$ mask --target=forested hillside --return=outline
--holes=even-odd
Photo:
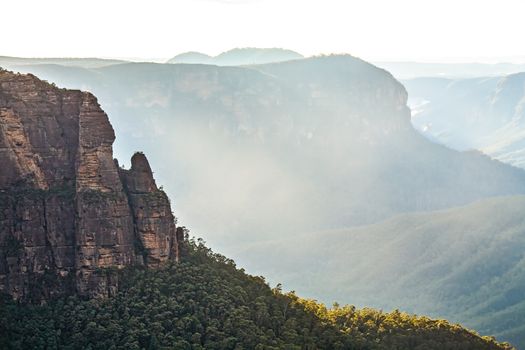
[[[268,277],[294,287],[301,293],[329,302],[335,300],[391,310],[397,308],[460,322],[484,334],[491,334],[502,340],[507,340],[521,348],[525,345],[525,303],[523,299],[525,287],[525,196],[510,196],[484,200],[467,206],[428,213],[416,213],[401,215],[381,223],[352,229],[326,231],[252,245],[239,253],[248,262],[245,267],[251,271],[267,271]]]
[[[397,311],[385,313],[371,309],[357,309],[352,306],[335,306],[329,309],[315,301],[302,299],[293,293],[283,293],[279,286],[271,290],[262,277],[251,276],[236,268],[233,261],[212,252],[199,241],[190,240],[187,245],[183,262],[154,270],[131,268],[118,273],[120,285],[117,295],[108,299],[81,300],[77,297],[55,300],[45,305],[22,306],[5,297],[0,305],[0,349],[200,349],[439,349],[513,349],[509,344],[499,344],[489,337],[481,337],[457,325],[450,324],[446,321],[414,316]],[[112,270],[101,270],[100,273],[114,274]]]

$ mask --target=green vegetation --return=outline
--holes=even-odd
[[[205,349],[485,349],[512,349],[508,344],[498,344],[491,338],[481,337],[457,325],[398,312],[384,313],[370,309],[358,310],[351,306],[328,308],[312,300],[304,300],[291,293],[283,293],[279,285],[272,290],[261,277],[248,276],[242,269],[237,269],[233,261],[214,253],[200,241],[189,240],[183,263],[170,265],[157,270],[131,268],[120,272],[120,285],[118,295],[109,299],[80,300],[76,297],[55,300],[45,305],[20,305],[5,297],[0,305],[0,349]]]
[[[391,310],[395,308],[458,322],[481,333],[494,335],[498,339],[510,342],[520,349],[525,347],[525,221],[523,215],[525,211],[525,196],[511,196],[484,200],[467,206],[432,212],[401,215],[381,223],[357,228],[309,233],[267,242],[259,242],[245,249],[239,246],[236,258],[250,270],[273,271],[265,276],[272,281],[281,281],[287,285],[293,285],[301,294],[312,295],[325,302],[336,301]]]

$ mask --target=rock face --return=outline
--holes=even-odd
[[[8,293],[16,299],[44,300],[56,294],[73,293],[88,296],[112,295],[118,283],[112,269],[133,265],[157,266],[170,259],[179,260],[179,244],[182,237],[177,237],[176,221],[171,211],[170,203],[165,193],[157,188],[147,158],[139,152],[133,156],[131,170],[121,169],[113,158],[112,150],[115,134],[106,114],[101,109],[95,97],[87,92],[59,89],[31,75],[22,75],[0,70],[0,292]]]
[[[136,153],[131,159],[131,170],[120,169],[120,173],[128,196],[129,202],[133,215],[134,223],[139,241],[136,241],[143,250],[145,263],[150,266],[155,266],[173,257],[178,261],[178,245],[176,244],[176,231],[174,218],[172,214],[169,201],[166,195],[163,191],[159,191],[153,178],[151,169],[145,156],[141,153]]]

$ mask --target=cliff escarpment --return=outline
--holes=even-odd
[[[80,91],[60,89],[31,75],[22,75],[0,70],[0,290],[18,299],[46,300],[56,294],[76,293],[87,296],[112,295],[118,283],[111,269],[134,265],[156,266],[170,259],[178,260],[178,243],[174,217],[166,194],[157,188],[147,158],[139,152],[133,156],[131,170],[121,169],[113,158],[112,145],[115,139],[114,131],[106,115],[92,94]]]

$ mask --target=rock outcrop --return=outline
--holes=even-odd
[[[153,178],[151,169],[145,156],[141,153],[136,153],[131,159],[131,169],[125,170],[120,168],[120,172],[129,201],[132,212],[137,235],[139,240],[137,242],[143,251],[145,263],[150,266],[155,266],[173,257],[178,261],[178,244],[173,245],[176,241],[176,230],[174,217],[171,211],[169,200],[163,191],[159,191]]]
[[[56,294],[73,293],[88,296],[112,295],[117,285],[116,275],[110,271],[132,265],[156,266],[170,259],[178,260],[180,241],[169,201],[165,193],[157,188],[148,161],[141,152],[133,156],[131,170],[121,169],[113,158],[112,147],[115,137],[113,128],[94,96],[86,92],[60,89],[31,75],[22,75],[0,70],[0,292],[8,293],[16,299],[45,300]]]

